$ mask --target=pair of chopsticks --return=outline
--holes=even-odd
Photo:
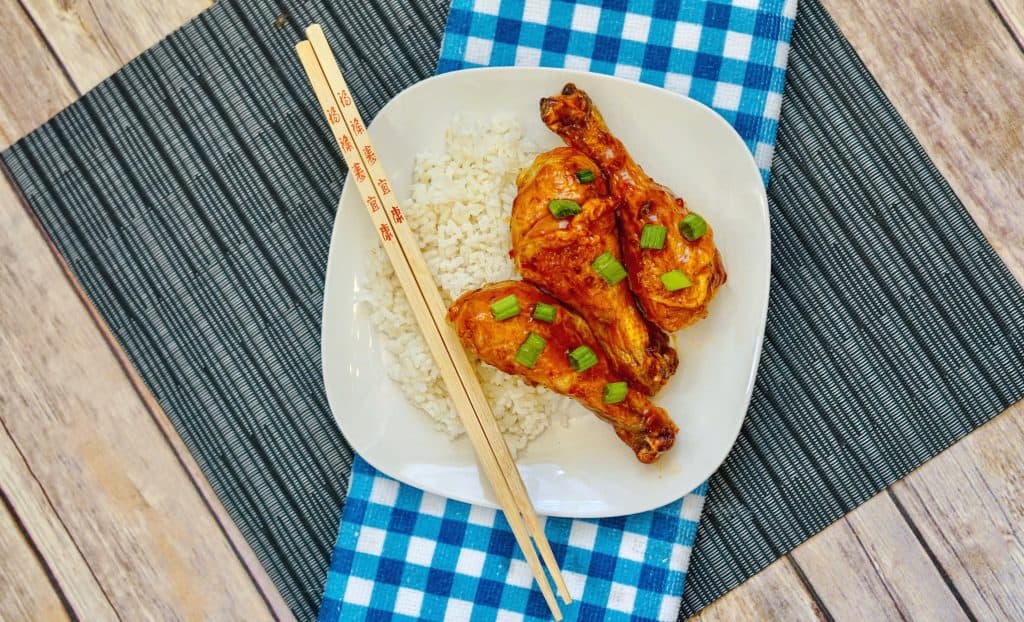
[[[527,562],[555,619],[562,620],[561,612],[537,553],[538,549],[564,603],[569,604],[572,600],[526,489],[468,358],[454,331],[445,320],[446,308],[369,137],[364,124],[320,25],[315,23],[305,30],[308,40],[297,43],[296,50],[315,94],[359,191],[437,365],[486,477],[494,491]]]

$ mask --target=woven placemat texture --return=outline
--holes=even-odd
[[[300,619],[315,618],[351,467],[352,451],[336,428],[323,395],[319,353],[321,289],[331,226],[343,178],[341,163],[292,52],[305,24],[323,23],[368,118],[401,89],[433,74],[448,1],[357,3],[222,0],[2,155],[11,175],[183,438],[220,498]],[[1024,295],[816,0],[802,0],[793,41],[770,192],[773,234],[772,296],[764,352],[751,408],[737,447],[714,478],[686,586],[682,615],[689,615],[1013,403],[1024,394]]]

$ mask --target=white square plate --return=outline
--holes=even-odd
[[[680,426],[676,446],[653,465],[641,464],[605,423],[592,416],[572,418],[567,428],[556,423],[526,449],[517,462],[538,513],[546,515],[582,517],[618,516],[648,510],[676,500],[708,478],[725,458],[740,431],[753,387],[766,318],[770,273],[770,240],[767,201],[761,176],[746,146],[728,123],[706,106],[666,90],[602,75],[541,68],[486,68],[449,73],[420,82],[397,96],[379,112],[369,131],[399,197],[409,197],[416,153],[443,149],[445,128],[457,112],[485,119],[501,114],[517,116],[528,138],[542,149],[562,144],[539,120],[538,101],[572,81],[590,94],[612,130],[653,178],[671,188],[711,223],[728,272],[728,281],[711,305],[709,318],[675,335],[681,361],[677,373],[655,399]],[[353,183],[346,183],[334,226],[325,282],[322,341],[324,383],[333,415],[351,446],[373,466],[402,482],[458,500],[495,507],[495,498],[479,473],[470,444],[464,437],[452,442],[406,400],[386,374],[384,353],[370,319],[372,309],[354,295],[365,282],[366,256],[378,240]]]

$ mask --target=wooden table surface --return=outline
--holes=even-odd
[[[0,180],[0,378],[0,620],[265,619],[292,615],[170,425],[37,225],[6,173]],[[765,619],[827,619],[1024,620],[1024,401],[791,552],[702,612],[700,620]],[[1017,279],[1024,282],[1024,0],[824,0],[829,11]],[[210,4],[208,0],[2,0],[0,8],[0,150],[13,143]]]

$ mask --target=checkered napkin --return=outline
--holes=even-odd
[[[692,0],[583,1],[541,0],[453,0],[438,65],[438,72],[488,65],[543,65],[611,74],[668,88],[711,106],[734,126],[751,150],[767,183],[781,100],[788,46],[797,0],[733,0],[732,4]],[[320,612],[321,622],[361,619],[479,620],[549,620],[548,609],[501,513],[434,495],[394,481],[357,457]],[[567,620],[675,620],[707,484],[682,498],[652,512],[598,520],[547,518],[544,528],[575,601],[564,610]]]

